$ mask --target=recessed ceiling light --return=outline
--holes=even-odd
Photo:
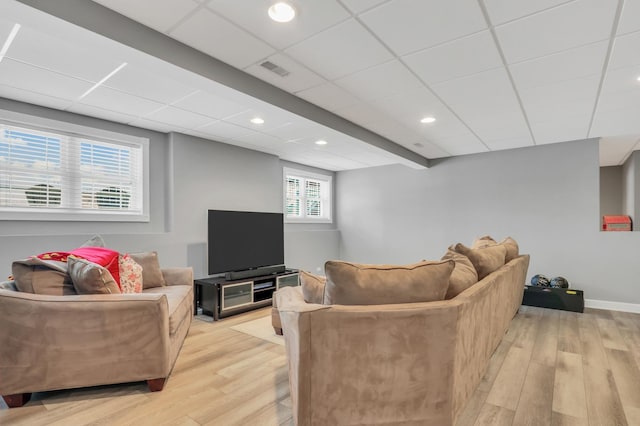
[[[289,4],[285,2],[278,2],[269,7],[268,12],[269,17],[273,20],[280,23],[284,23],[289,22],[295,18],[296,12],[294,8]]]
[[[640,76],[638,76],[637,79],[637,81],[640,81]]]
[[[426,124],[435,122],[436,120],[435,118],[431,116],[428,116],[423,118],[419,121],[422,123],[426,123]]]
[[[327,145],[327,141],[323,140],[318,140],[314,143],[317,145]]]
[[[255,117],[251,119],[250,122],[257,125],[264,124],[264,120],[262,118],[258,117]]]

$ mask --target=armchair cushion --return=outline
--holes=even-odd
[[[69,272],[75,288],[78,294],[117,294],[121,293],[118,285],[108,269],[102,266],[84,259],[69,256],[67,260]]]
[[[73,295],[77,294],[70,277],[67,272],[67,266],[66,262],[40,259],[36,257],[32,257],[27,259],[12,262],[12,273],[17,289],[22,292],[45,295],[61,296],[62,295]]]
[[[326,277],[309,273],[305,271],[300,271],[300,282],[304,299],[308,303],[322,304],[323,303],[326,281]]]
[[[129,253],[130,257],[142,267],[142,272],[143,288],[146,289],[164,286],[166,285],[166,283],[161,270],[158,258],[157,252],[153,251],[151,252]]]
[[[424,261],[409,265],[375,265],[361,264],[339,261],[328,261],[325,265],[327,280],[324,295],[324,305],[368,305],[391,304],[435,301],[444,299],[449,285],[449,279],[454,267],[454,261],[450,260],[443,261]]]

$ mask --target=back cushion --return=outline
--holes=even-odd
[[[519,256],[519,247],[517,243],[513,238],[509,237],[504,238],[502,241],[498,242],[491,237],[487,235],[488,236],[481,237],[475,240],[472,245],[473,249],[486,247],[496,245],[503,245],[506,250],[505,263],[507,263]]]
[[[478,281],[478,275],[475,268],[469,258],[450,249],[446,253],[442,258],[444,260],[450,259],[455,262],[455,266],[449,280],[449,286],[446,294],[445,299],[449,299],[453,298],[474,284]]]
[[[444,299],[449,285],[449,279],[455,264],[451,259],[443,261],[425,261],[410,265],[377,265],[361,264],[338,261],[328,261],[325,265],[325,271],[327,279],[324,295],[324,304],[359,305],[393,304],[435,301]]]
[[[324,293],[326,281],[326,277],[321,276],[309,273],[305,271],[300,271],[300,281],[305,302],[317,304],[322,304],[324,299]]]
[[[66,272],[48,267],[49,266],[34,263],[38,259],[29,259],[24,261],[16,261],[12,263],[12,273],[17,289],[22,292],[46,295],[60,296],[77,294],[70,277]],[[66,263],[64,263],[64,269],[66,269]]]
[[[160,266],[157,252],[153,251],[151,252],[129,253],[129,256],[142,267],[142,275],[143,287],[144,289],[165,286],[166,284]]]
[[[506,248],[502,245],[496,245],[473,249],[467,247],[461,243],[459,243],[454,246],[453,250],[468,257],[478,274],[478,279],[481,280],[488,275],[501,267],[505,264]]]
[[[102,266],[84,259],[69,256],[68,261],[68,269],[75,288],[78,294],[117,294],[121,293],[120,288],[111,274],[108,269]]]
[[[505,239],[500,242],[506,248],[506,252],[505,263],[507,263],[519,256],[519,247],[517,243],[514,239],[510,237],[506,237]]]

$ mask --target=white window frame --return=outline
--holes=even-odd
[[[332,176],[314,173],[302,170],[290,168],[283,168],[283,205],[284,219],[285,223],[333,223],[333,187]],[[301,196],[302,206],[302,217],[292,217],[287,215],[287,178],[290,176],[306,180],[320,181],[325,193],[321,200],[322,209],[327,213],[321,217],[310,217],[306,215],[306,198],[304,194]],[[305,185],[303,184],[303,191]]]
[[[0,220],[43,221],[78,221],[111,222],[149,222],[149,140],[145,138],[119,133],[94,128],[10,111],[0,110],[0,120],[6,124],[34,130],[55,133],[67,136],[121,145],[131,145],[142,148],[142,193],[141,197],[142,209],[140,213],[98,210],[68,210],[57,208],[40,207],[36,208],[26,208],[0,207]]]

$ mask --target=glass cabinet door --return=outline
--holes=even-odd
[[[253,301],[252,291],[253,281],[226,285],[221,287],[221,312],[226,310],[245,305],[251,304]]]
[[[294,273],[292,274],[285,275],[279,276],[277,278],[277,289],[279,289],[283,287],[294,287],[299,285],[299,277],[298,273]]]

